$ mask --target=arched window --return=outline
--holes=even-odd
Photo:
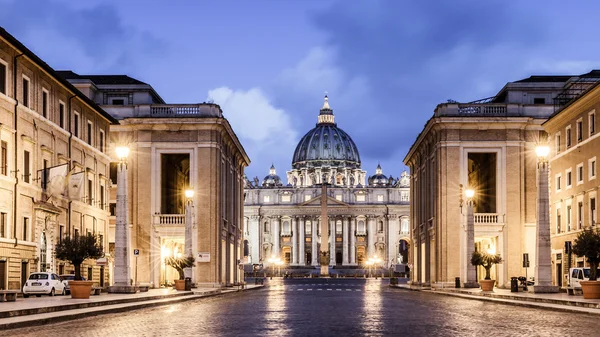
[[[366,230],[365,226],[365,222],[363,220],[359,220],[361,221],[358,221],[357,230],[358,233],[364,234]]]
[[[409,231],[409,223],[407,218],[403,218],[401,221],[401,233],[408,233]]]
[[[287,220],[283,222],[282,231],[285,234],[289,234],[290,232],[290,225],[289,220],[288,222]]]
[[[307,235],[311,235],[312,233],[312,225],[311,221],[306,221],[305,224],[305,234]]]

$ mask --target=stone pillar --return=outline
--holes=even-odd
[[[317,219],[313,217],[312,219],[311,217],[312,231],[312,265],[315,266],[319,266],[319,261],[318,238],[318,223]]]
[[[535,284],[533,287],[533,293],[555,293],[559,291],[559,287],[552,284],[551,250],[550,231],[549,206],[548,166],[547,158],[543,157],[539,157],[538,163],[537,214],[536,224],[537,229],[536,236],[536,253]]]
[[[329,265],[331,266],[335,266],[336,264],[336,249],[335,245],[336,239],[336,220],[335,218],[331,218],[329,219],[330,227],[330,251],[330,260]]]
[[[349,245],[349,220],[348,216],[344,216],[342,224],[343,228],[343,264],[344,266],[349,264],[349,253],[348,249]]]
[[[400,228],[398,216],[394,214],[391,214],[387,216],[388,218],[388,262],[389,260],[388,266],[400,263],[400,261],[397,261],[398,251],[398,235]]]
[[[302,215],[299,219],[298,234],[299,241],[298,258],[298,264],[302,266],[305,266],[306,262],[305,255],[305,223],[304,218]]]
[[[185,257],[194,256],[192,249],[192,233],[193,205],[193,201],[194,200],[190,199],[186,201],[185,214]],[[192,278],[192,267],[184,268],[184,274],[185,278]]]
[[[474,251],[474,221],[473,204],[473,200],[467,200],[467,240],[466,244],[467,258],[467,279],[463,286],[466,288],[478,288],[479,286],[476,279],[476,267],[471,264],[471,257]]]
[[[292,242],[292,265],[298,265],[298,255],[299,257],[298,250],[298,242],[297,244],[298,238],[298,234],[297,221],[296,217],[293,217],[291,221],[292,227],[292,238],[291,236]]]
[[[356,218],[351,216],[350,221],[350,264],[352,265],[357,265],[356,256]]]
[[[260,232],[262,228],[260,224],[260,216],[256,215],[251,215],[248,222],[248,227],[250,227],[246,230],[250,233],[249,242],[251,250],[250,252],[252,263],[255,264],[261,263],[260,262],[263,257],[261,256],[262,244],[260,237]]]
[[[367,258],[374,258],[375,256],[375,239],[377,234],[376,229],[376,220],[374,215],[369,215],[367,216],[368,228],[368,237],[367,244],[368,242],[367,251]]]
[[[278,216],[274,216],[272,221],[273,229],[272,231],[273,249],[272,255],[276,258],[280,258],[280,217]]]

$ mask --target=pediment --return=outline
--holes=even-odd
[[[318,196],[304,202],[299,205],[300,206],[320,206],[321,204],[321,195],[318,195]],[[327,205],[338,206],[342,205],[345,206],[349,206],[349,204],[345,203],[334,198],[330,196],[327,196]]]

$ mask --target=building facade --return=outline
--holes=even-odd
[[[5,30],[0,27],[0,289],[20,289],[31,272],[50,271],[61,274],[72,273],[74,268],[66,262],[55,260],[54,247],[63,237],[96,233],[108,252],[109,211],[108,206],[109,168],[110,158],[106,151],[110,125],[117,121],[61,77],[49,66]],[[109,270],[99,262],[88,260],[82,264],[82,275],[100,286],[108,284]]]
[[[219,106],[211,103],[193,104],[166,104],[150,85],[124,75],[80,75],[63,70],[62,75],[120,122],[111,128],[111,147],[113,188],[116,183],[116,146],[129,146],[130,153],[127,159],[130,233],[130,248],[139,250],[139,256],[131,255],[130,265],[138,283],[148,283],[154,287],[173,283],[178,277],[176,270],[165,265],[165,258],[185,253],[186,199],[184,191],[189,188],[194,189],[192,227],[192,251],[197,260],[192,270],[192,281],[197,284],[211,286],[227,286],[239,283],[242,275],[238,267],[242,257],[244,168],[251,162]],[[112,245],[115,241],[115,218],[112,216],[109,239]],[[116,207],[116,187],[111,192],[111,209]]]
[[[587,228],[595,228],[597,224],[597,201],[600,181],[597,177],[597,162],[600,157],[600,141],[596,111],[600,111],[600,71],[595,70],[587,74],[572,78],[566,86],[564,91],[557,96],[557,111],[542,125],[549,135],[549,144],[551,149],[549,182],[550,190],[550,213],[552,254],[553,284],[564,287],[567,285],[567,277],[570,267],[578,267],[589,266],[584,257],[574,255],[571,251],[571,246],[578,233]]]
[[[466,189],[473,189],[475,250],[501,254],[504,262],[492,268],[492,277],[500,287],[509,286],[510,276],[534,276],[536,223],[536,161],[535,146],[547,139],[541,124],[554,112],[553,100],[562,90],[571,76],[532,76],[526,79],[506,84],[495,97],[469,103],[448,102],[437,106],[434,112],[403,161],[411,169],[411,212],[412,260],[414,267],[410,282],[417,286],[439,286],[454,284],[456,276],[465,282],[470,261],[467,251],[467,201],[464,193]],[[529,268],[523,268],[524,253],[533,262]],[[481,266],[477,271],[479,279],[484,271]]]
[[[326,96],[325,101],[318,117],[318,123],[299,142],[293,155],[292,167],[287,173],[287,185],[282,180],[272,165],[268,175],[261,181],[256,177],[252,181],[246,180],[244,213],[247,263],[271,266],[270,261],[280,259],[286,266],[311,269],[319,266],[321,222],[327,221],[329,236],[329,266],[337,269],[362,267],[368,259],[380,258],[379,267],[408,264],[408,253],[410,244],[409,231],[409,176],[404,172],[400,178],[386,177],[379,165],[373,176],[369,177],[361,167],[360,156],[357,147],[349,135],[337,126]],[[326,199],[327,219],[322,218],[322,201]],[[321,198],[324,190],[327,198]]]

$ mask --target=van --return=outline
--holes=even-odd
[[[570,268],[569,271],[567,283],[567,293],[570,295],[574,295],[577,293],[581,293],[581,286],[580,282],[589,280],[590,272],[590,267],[577,267],[575,268]]]

